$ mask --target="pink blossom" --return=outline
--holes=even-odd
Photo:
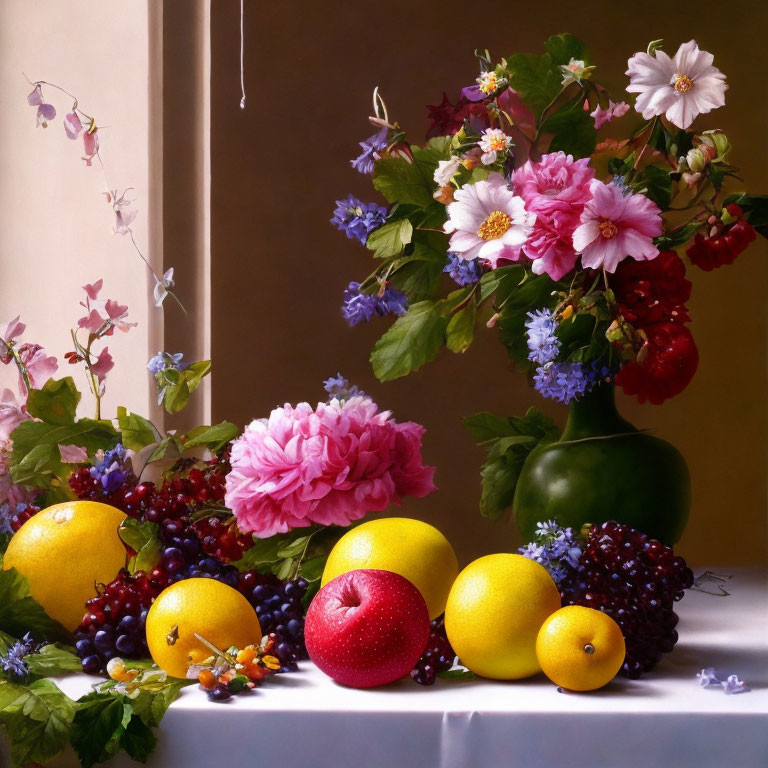
[[[608,107],[604,109],[599,103],[594,111],[589,114],[594,118],[594,126],[597,131],[605,124],[609,123],[614,119],[622,117],[629,109],[629,104],[623,101],[616,103],[609,99],[609,103]]]
[[[18,402],[14,393],[8,389],[4,389],[0,394],[0,507],[7,501],[12,508],[20,503],[31,501],[33,494],[26,488],[13,484],[9,471],[8,464],[12,453],[13,445],[10,435],[19,424],[30,418],[23,406]]]
[[[113,230],[115,234],[125,235],[131,232],[131,225],[138,214],[138,210],[128,210],[134,201],[128,199],[127,193],[131,190],[127,189],[120,193],[116,190],[112,190],[106,194],[107,202],[111,204],[115,215],[115,224]]]
[[[62,462],[65,463],[79,464],[87,461],[88,457],[87,450],[81,446],[71,445],[63,445],[59,444],[58,446]]]
[[[107,374],[114,366],[114,362],[109,350],[106,346],[99,354],[95,362],[92,364],[90,369],[93,374],[97,376],[99,383],[102,383],[105,379]]]
[[[30,418],[22,404],[18,403],[15,395],[12,390],[5,388],[0,393],[0,441],[7,441],[15,428],[22,422]]]
[[[82,159],[85,161],[86,165],[91,166],[94,157],[98,156],[99,146],[98,130],[94,128],[92,131],[90,128],[83,133],[83,139],[85,155]]]
[[[602,268],[613,274],[619,262],[630,256],[638,261],[655,259],[659,252],[653,241],[654,237],[661,235],[663,229],[660,208],[643,194],[624,194],[620,187],[595,180],[591,183],[592,200],[587,203],[581,216],[581,225],[573,232],[573,246],[580,253],[583,267],[597,269]]]
[[[48,122],[54,119],[56,115],[56,111],[53,105],[46,103],[43,97],[41,87],[38,83],[27,98],[29,106],[37,106],[36,118],[38,127],[47,127]]]
[[[30,384],[33,389],[39,389],[58,371],[58,363],[56,358],[48,355],[40,345],[27,343],[18,348],[18,355],[26,369]],[[20,377],[19,387],[22,394],[26,394],[23,381]]]
[[[66,134],[69,139],[74,140],[78,137],[83,130],[83,126],[77,113],[73,111],[67,114],[66,115],[63,120],[64,129]]]
[[[525,254],[532,260],[532,271],[537,274],[547,274],[557,281],[574,268],[577,258],[572,241],[573,232],[578,227],[584,206],[591,199],[590,184],[595,175],[587,159],[576,160],[562,151],[543,155],[539,162],[528,161],[515,172],[512,179],[515,191],[525,202],[526,210],[536,215],[532,231],[524,247]]]
[[[86,302],[81,304],[86,310],[86,315],[78,319],[78,327],[87,329],[91,334],[112,335],[115,328],[125,332],[138,324],[135,322],[131,323],[127,321],[128,309],[127,305],[120,305],[117,301],[110,299],[105,300],[97,298],[103,285],[102,279],[82,287],[86,293]]]
[[[376,404],[368,397],[357,396],[342,402],[334,399],[313,409],[308,403],[274,409],[268,419],[254,420],[233,444],[231,461],[232,469],[226,479],[226,504],[234,511],[241,529],[263,538],[315,523],[346,525],[370,512],[383,511],[392,503],[398,505],[404,495],[423,497],[435,490],[433,482],[434,467],[423,466],[421,454],[423,427],[412,422],[397,424],[387,411],[379,412]]]
[[[526,212],[523,200],[508,189],[503,177],[497,173],[491,173],[487,180],[465,185],[454,194],[454,202],[447,206],[448,220],[444,226],[444,231],[451,234],[449,251],[466,260],[481,258],[495,268],[500,260],[519,261],[522,246],[531,231],[534,216]]]
[[[83,290],[85,290],[88,299],[95,300],[100,292],[103,286],[103,279],[99,279],[94,283],[83,286]]]
[[[10,321],[2,338],[7,342],[17,338],[24,333],[26,329],[26,325],[20,321],[20,316],[17,316]]]

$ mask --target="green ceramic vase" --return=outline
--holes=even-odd
[[[631,526],[670,546],[680,539],[689,515],[691,494],[690,477],[686,463],[679,451],[666,441],[637,429],[621,417],[616,409],[613,386],[602,385],[571,406],[566,427],[559,441],[536,449],[527,458],[519,478],[513,502],[513,510],[521,533],[527,542],[533,538],[537,522],[555,519],[562,525],[578,529],[584,524],[614,520]]]

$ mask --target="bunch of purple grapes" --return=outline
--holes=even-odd
[[[449,670],[452,666],[456,655],[446,635],[443,616],[431,621],[430,636],[424,652],[410,673],[413,680],[420,685],[433,685],[440,672]]]
[[[682,557],[676,556],[671,548],[625,525],[611,521],[591,528],[575,575],[564,584],[561,593],[563,605],[581,605],[601,610],[614,619],[622,630],[626,644],[626,657],[620,673],[634,679],[652,669],[660,660],[663,654],[672,651],[678,639],[676,628],[679,619],[672,607],[693,584],[693,574]]]
[[[304,627],[305,611],[303,599],[308,587],[306,579],[281,580],[273,574],[265,574],[252,570],[240,574],[238,587],[254,608],[259,619],[262,634],[275,634],[275,653],[282,666],[281,671],[296,671],[297,662],[308,658],[304,641]]]

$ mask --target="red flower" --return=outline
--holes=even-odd
[[[615,382],[629,395],[636,395],[641,403],[648,401],[653,404],[659,404],[683,391],[690,382],[697,369],[699,357],[697,348],[690,332],[686,326],[673,322],[662,322],[645,329],[648,339],[647,345],[643,349],[645,356],[641,363],[636,360],[624,364],[616,376]]]
[[[627,259],[620,263],[615,274],[611,279],[611,285],[622,313],[627,322],[638,328],[643,328],[661,322],[675,322],[684,323],[690,320],[687,309],[684,305],[691,296],[691,282],[685,279],[685,265],[675,251],[664,251],[651,261],[638,261]]]
[[[709,271],[720,266],[733,263],[738,256],[756,237],[756,231],[743,217],[743,211],[739,206],[732,204],[725,207],[729,215],[737,219],[735,223],[720,229],[715,221],[716,234],[707,236],[700,233],[696,235],[693,243],[686,251],[692,263],[705,271]]]
[[[478,132],[488,127],[490,122],[484,101],[472,102],[461,95],[455,105],[451,103],[445,91],[440,105],[427,105],[428,117],[431,123],[426,135],[427,138],[450,135],[456,133],[463,125],[465,119],[471,119],[474,128]]]

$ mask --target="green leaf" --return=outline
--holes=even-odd
[[[61,640],[69,639],[71,635],[59,624],[50,618],[31,595],[28,580],[14,568],[2,569],[2,558],[0,558],[0,630],[14,637],[21,637],[29,631],[38,639]]]
[[[562,33],[548,37],[544,45],[545,49],[554,65],[568,65],[571,59],[583,60],[587,65],[589,61],[584,44],[578,39],[567,33]]]
[[[422,169],[426,166],[415,162],[411,163],[400,157],[395,158],[390,157],[381,159],[376,163],[373,175],[373,185],[389,203],[412,204],[423,208],[429,206],[433,201],[432,195],[434,184],[431,176],[426,176]]]
[[[706,223],[705,221],[694,221],[686,224],[680,228],[666,232],[662,235],[654,239],[654,244],[661,250],[667,250],[674,249],[688,243],[695,235]]]
[[[321,579],[327,560],[327,555],[319,555],[314,557],[305,559],[302,563],[299,572],[301,576],[311,583]]]
[[[452,680],[459,682],[475,680],[476,676],[470,669],[452,669],[450,670],[444,670],[438,673],[438,677],[442,679]]]
[[[166,457],[169,449],[173,448],[176,456],[180,456],[184,449],[183,445],[178,437],[174,435],[168,435],[162,439],[154,449],[147,460],[147,463],[158,461]]]
[[[482,274],[480,281],[480,300],[482,301],[489,297],[493,293],[497,292],[495,303],[498,304],[506,298],[521,282],[525,276],[525,268],[519,265],[501,267]]]
[[[439,285],[439,280],[446,262],[448,240],[447,236],[440,233],[418,231],[413,234],[412,242],[407,250],[409,254],[398,261],[398,265],[391,275],[390,279],[394,287],[406,294],[411,303],[435,298]]]
[[[82,667],[81,661],[73,649],[54,644],[47,644],[34,653],[25,657],[25,662],[31,674],[40,677],[58,676],[81,671]]]
[[[446,346],[451,352],[458,353],[463,353],[471,346],[474,336],[474,330],[476,318],[476,305],[474,300],[470,300],[468,304],[457,312],[454,313],[451,317],[446,330]]]
[[[442,346],[448,321],[441,311],[440,303],[432,301],[423,301],[411,305],[405,315],[397,319],[394,323],[375,344],[370,359],[375,374],[380,381],[387,381],[404,376],[419,369],[423,365],[433,359]]]
[[[536,113],[540,113],[547,105],[555,99],[561,90],[562,75],[547,53],[541,55],[524,53],[515,53],[507,59],[510,85],[520,96],[524,103]]]
[[[414,163],[429,184],[430,188],[434,187],[433,175],[441,160],[448,160],[451,156],[451,137],[442,136],[444,137],[434,137],[430,139],[425,147],[416,145],[412,145],[411,150],[413,155]]]
[[[139,415],[128,412],[126,408],[119,406],[117,410],[117,419],[121,435],[121,442],[126,448],[138,452],[143,448],[158,441],[161,437],[152,423]]]
[[[744,212],[748,221],[756,230],[760,234],[764,237],[768,238],[768,195],[757,195],[742,193],[730,195],[723,202],[723,206],[734,204],[738,205]]]
[[[25,686],[0,681],[0,722],[5,726],[10,742],[11,754],[15,767],[22,768],[33,762],[46,763],[65,747],[69,739],[69,732],[75,710],[74,703],[49,679],[41,679]]]
[[[94,764],[105,762],[118,754],[127,727],[133,716],[133,709],[126,698],[118,694],[94,692],[79,698],[71,729],[71,743],[84,768],[91,768]]]
[[[213,426],[201,426],[194,429],[187,433],[181,440],[185,451],[202,445],[206,446],[214,453],[218,451],[225,445],[239,435],[240,430],[236,425],[230,422],[224,421],[217,425]]]
[[[155,748],[157,744],[157,738],[151,729],[138,717],[134,716],[129,721],[121,740],[121,746],[132,759],[144,763]]]
[[[107,450],[113,448],[119,440],[119,435],[109,421],[102,420],[81,419],[74,424],[58,425],[28,420],[18,425],[11,435],[13,442],[13,452],[9,465],[11,476],[15,483],[43,489],[50,487],[50,483],[53,476],[63,477],[65,473],[58,446],[63,445],[74,445],[84,447],[91,456],[99,449]]]
[[[136,553],[128,566],[131,573],[141,570],[147,572],[151,571],[161,560],[162,544],[159,534],[159,525],[151,522],[140,522],[134,518],[126,517],[121,524],[118,530],[118,534],[125,545]]]
[[[81,397],[71,377],[67,377],[59,380],[51,379],[40,389],[31,389],[27,401],[27,409],[30,415],[47,423],[60,426],[73,424],[75,420],[76,409]]]
[[[183,371],[179,373],[178,383],[169,384],[166,388],[163,403],[168,413],[173,414],[177,413],[185,407],[191,395],[200,385],[204,377],[210,373],[211,367],[211,361],[199,361],[193,363]]]
[[[482,413],[464,420],[464,424],[477,440],[481,442],[488,452],[488,457],[481,470],[482,491],[480,509],[482,515],[491,519],[499,519],[512,503],[519,474],[526,459],[532,450],[538,446],[552,442],[559,436],[559,430],[553,421],[534,408],[530,408],[524,417],[498,418],[486,413]]]
[[[657,166],[647,166],[638,176],[636,180],[632,185],[634,192],[640,192],[657,204],[660,208],[665,209],[669,206],[672,195],[672,182],[669,171]]]
[[[542,132],[554,134],[550,147],[550,152],[562,151],[577,158],[589,157],[595,150],[597,143],[597,132],[594,127],[594,121],[582,107],[582,103],[580,100],[577,104],[567,106],[550,115],[544,122],[542,126]]]
[[[369,235],[365,246],[374,252],[374,258],[388,258],[396,256],[402,253],[405,247],[411,240],[413,229],[411,222],[407,219],[399,219],[384,224]]]
[[[196,681],[168,678],[163,686],[157,690],[142,690],[136,698],[131,700],[131,705],[135,713],[147,727],[159,727],[161,721],[170,705],[178,698],[181,689],[195,683]]]

